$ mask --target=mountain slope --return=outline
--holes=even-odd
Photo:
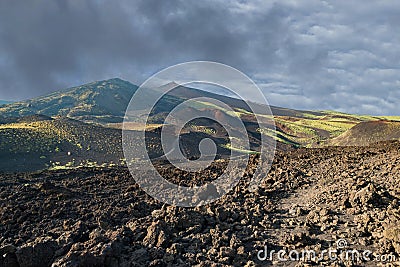
[[[43,169],[59,162],[64,165],[70,162],[78,165],[85,162],[110,163],[118,163],[123,156],[121,145],[121,132],[115,129],[111,129],[66,118],[58,118],[54,119],[40,115],[23,117],[11,123],[0,124],[0,171],[19,171],[38,170]]]
[[[94,121],[105,121],[109,122],[116,121],[120,121],[124,115],[125,109],[137,87],[130,83],[117,78],[104,81],[100,81],[58,91],[45,96],[25,101],[13,103],[5,106],[0,107],[0,113],[4,116],[12,116],[17,117],[36,114],[40,114],[48,116],[63,116],[81,120]]]
[[[69,168],[83,166],[106,166],[125,165],[122,143],[122,133],[121,129],[115,129],[62,117],[51,118],[43,115],[33,115],[14,119],[6,123],[0,123],[0,172],[13,172],[42,170],[50,167],[57,168]],[[212,138],[218,145],[218,155],[229,155],[229,150],[224,147],[229,141],[225,134],[213,135],[202,131],[193,132],[188,129],[181,133],[182,151],[191,157],[199,156],[198,145],[203,138]],[[146,130],[147,153],[151,159],[159,158],[164,154],[162,149],[160,128]],[[132,140],[130,148],[138,157],[144,153],[138,145],[139,140]],[[258,144],[254,143],[254,151]],[[132,138],[138,138],[134,134]]]
[[[0,100],[0,106],[12,103],[12,101]]]
[[[143,99],[138,101],[139,105],[135,106],[133,112],[127,114],[134,124],[136,118],[142,118],[145,109],[149,108],[146,104],[148,97],[153,96],[156,90],[168,88],[172,90],[160,100],[152,111],[148,122],[160,127],[164,123],[164,119],[175,106],[188,99],[199,97],[205,97],[218,100],[229,105],[242,120],[248,130],[249,135],[260,140],[260,133],[275,138],[279,143],[291,146],[305,146],[312,147],[328,145],[337,145],[358,144],[357,140],[351,141],[352,137],[340,136],[354,126],[363,122],[383,120],[383,117],[363,116],[330,111],[304,111],[271,106],[271,110],[275,119],[276,131],[272,127],[265,129],[258,124],[245,101],[235,98],[198,89],[181,86],[174,83],[170,83],[158,88],[146,89]],[[129,102],[138,87],[126,81],[117,78],[108,80],[100,81],[58,91],[45,96],[0,106],[0,124],[18,122],[20,117],[31,116],[37,114],[50,117],[66,117],[86,122],[93,122],[120,129]],[[211,103],[199,101],[194,103],[193,109],[214,113],[218,110],[228,117],[232,116],[228,110],[219,109]],[[192,132],[201,131],[209,132],[213,130],[210,125],[197,124]],[[376,140],[391,139],[390,135],[383,137]],[[260,104],[256,104],[258,108],[267,108]],[[354,135],[358,136],[364,134],[360,132]],[[359,143],[368,143],[363,141]]]
[[[334,139],[330,140],[329,144],[337,146],[364,146],[369,145],[376,142],[392,140],[400,140],[400,122],[397,121],[379,120],[377,121],[371,121],[361,122],[356,125],[344,133]]]
[[[85,121],[106,122],[122,122],[127,107],[131,98],[139,86],[117,78],[107,80],[99,81],[71,88],[64,89],[44,96],[24,101],[12,103],[4,106],[0,106],[0,116],[17,117],[38,114],[49,116],[63,116]],[[163,87],[175,88],[160,100],[152,114],[154,121],[160,121],[166,115],[161,113],[170,111],[175,105],[181,103],[185,100],[197,97],[206,97],[219,100],[227,104],[237,111],[242,113],[250,112],[248,105],[243,100],[198,89],[181,86],[174,87],[178,84],[170,83]],[[327,115],[323,112],[315,111],[303,111],[271,106],[271,110],[274,116],[282,116],[302,118],[306,118],[317,117]],[[151,95],[157,88],[152,89],[147,89],[146,94]],[[262,104],[254,104],[259,108],[265,108]]]
[[[57,116],[66,117],[86,122],[107,123],[118,123],[122,122],[129,103],[138,86],[118,78],[108,80],[98,81],[71,88],[63,89],[47,95],[24,101],[14,103],[0,107],[0,117],[20,117],[38,114],[52,117]],[[165,117],[162,113],[169,111],[184,100],[170,95],[165,95],[157,104],[152,113],[155,121],[160,121],[160,117]],[[146,103],[146,98],[156,93],[151,89],[147,89],[143,101],[137,101],[140,103]],[[140,110],[143,107],[136,107]]]
[[[167,84],[162,87],[163,89],[167,88],[169,89],[174,88],[168,94],[172,96],[178,97],[184,99],[189,99],[199,97],[206,97],[218,100],[226,104],[235,109],[245,110],[243,111],[252,112],[246,102],[240,99],[224,95],[214,93],[190,87],[180,86],[173,82]],[[303,118],[313,116],[321,116],[325,114],[317,111],[304,111],[278,107],[274,106],[269,106],[274,116],[290,116]],[[265,106],[261,104],[253,103],[257,108],[265,108]]]

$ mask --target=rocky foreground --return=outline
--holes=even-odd
[[[284,266],[400,266],[400,142],[386,142],[367,147],[304,149],[278,153],[270,172],[257,192],[248,192],[246,180],[219,201],[209,205],[195,208],[180,208],[164,205],[146,195],[135,183],[126,169],[86,169],[45,172],[30,174],[0,175],[0,266],[233,266],[262,266],[274,264]],[[270,251],[313,250],[317,253],[332,248],[374,252],[368,259],[330,258],[326,255],[320,258],[296,259],[296,253],[287,261],[280,260],[276,254],[269,258]],[[166,167],[162,173],[173,177],[177,173]],[[251,176],[250,170],[246,178]]]

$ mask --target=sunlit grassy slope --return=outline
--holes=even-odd
[[[340,136],[359,124],[365,122],[379,121],[383,120],[400,121],[400,116],[380,116],[358,115],[344,113],[332,111],[319,111],[320,114],[314,114],[312,115],[308,113],[304,114],[298,113],[297,116],[275,116],[276,131],[274,133],[276,139],[281,142],[297,146],[314,147],[329,145],[335,145],[335,143],[329,141]],[[273,132],[269,131],[263,131],[263,133],[268,135],[273,136]],[[354,139],[352,143],[357,144]],[[339,144],[345,144],[344,141]]]
[[[276,129],[255,126],[257,122],[251,113],[246,102],[241,100],[196,89],[180,86],[174,89],[166,96],[161,99],[152,112],[147,125],[143,125],[141,120],[143,116],[142,109],[147,108],[145,99],[138,104],[143,102],[144,106],[136,108],[134,113],[125,115],[126,108],[133,94],[137,90],[137,86],[117,78],[108,80],[95,82],[71,88],[61,90],[48,95],[25,101],[12,103],[7,105],[0,105],[0,124],[9,124],[0,127],[2,135],[23,130],[34,132],[33,137],[38,131],[38,127],[33,124],[10,124],[10,118],[19,118],[29,115],[39,114],[51,117],[65,117],[91,123],[100,124],[108,128],[121,129],[124,117],[133,118],[130,124],[125,125],[131,130],[153,130],[159,127],[164,123],[164,119],[173,108],[186,100],[198,97],[206,97],[221,101],[231,107],[231,109],[219,107],[212,103],[205,101],[191,101],[192,109],[212,111],[217,110],[225,114],[225,118],[240,117],[249,128],[249,132],[255,135],[263,134],[275,138],[279,143],[300,147],[317,147],[332,144],[331,140],[340,136],[360,123],[364,122],[385,120],[400,121],[400,116],[388,116],[382,117],[363,115],[356,115],[333,111],[306,111],[270,106],[271,110],[274,115]],[[208,125],[192,125],[192,131],[206,133],[212,135],[214,130]],[[151,96],[158,88],[146,90],[147,96]],[[257,103],[257,108],[268,108]],[[57,130],[51,136],[58,136]],[[45,134],[41,131],[44,139],[48,131]],[[264,119],[271,119],[267,116],[263,116]],[[21,150],[27,150],[21,146]],[[140,119],[135,121],[135,117]]]
[[[42,169],[58,163],[65,164],[69,162],[78,165],[86,161],[116,163],[123,157],[121,149],[119,144],[121,139],[120,131],[113,129],[109,129],[99,126],[87,124],[65,118],[56,118],[47,120],[19,122],[3,124],[0,124],[0,170],[31,170]]]

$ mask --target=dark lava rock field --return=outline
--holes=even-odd
[[[400,142],[386,142],[367,147],[333,147],[313,149],[300,149],[277,153],[270,172],[256,192],[250,192],[247,188],[248,180],[251,176],[251,168],[238,186],[217,202],[196,208],[184,208],[165,205],[153,199],[140,189],[126,169],[83,169],[0,175],[0,266],[237,266],[400,266]],[[292,251],[312,250],[319,253],[330,248],[339,248],[343,250],[372,251],[368,259],[328,258],[292,259],[281,260],[276,254],[269,258],[270,252],[279,250]],[[170,178],[177,177],[174,169],[166,166],[162,173]],[[256,159],[252,158],[250,165],[256,164]],[[208,174],[198,179],[208,180]],[[268,248],[268,257],[264,255]]]

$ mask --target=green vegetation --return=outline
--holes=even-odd
[[[118,165],[112,162],[106,162],[99,164],[98,162],[87,160],[83,161],[78,164],[73,160],[73,161],[68,162],[65,164],[60,163],[62,162],[52,162],[50,167],[47,169],[52,170],[67,170],[71,169],[88,168],[112,168],[117,166]]]
[[[208,119],[200,119],[196,122],[188,123],[182,132],[189,141],[187,146],[188,152],[204,137],[212,137],[218,139],[217,145],[224,154],[227,149],[249,154],[257,153],[260,134],[273,138],[280,143],[296,147],[316,147],[330,145],[366,144],[376,141],[400,138],[400,116],[381,116],[355,115],[332,111],[305,111],[276,107],[271,107],[276,128],[272,124],[272,115],[252,115],[244,101],[189,88],[184,89],[175,95],[164,95],[153,109],[147,124],[138,123],[148,107],[139,103],[135,111],[126,115],[132,122],[122,125],[126,108],[137,86],[119,79],[110,79],[63,90],[38,98],[4,105],[0,102],[0,169],[10,166],[39,169],[46,166],[52,169],[86,167],[107,167],[130,164],[124,160],[121,143],[121,129],[132,131],[146,131],[148,153],[151,158],[160,157],[163,153],[159,140],[159,128],[165,126],[165,118],[173,108],[186,100],[204,96],[217,99],[232,107],[232,110],[204,101],[190,101],[187,106],[189,109],[180,112],[191,112],[195,109],[204,111],[211,116],[215,116],[216,123]],[[232,147],[223,129],[232,117],[240,117],[251,136],[252,151],[236,145]],[[135,151],[140,148],[135,140],[130,140],[130,148]],[[152,96],[158,88],[147,89],[145,97]],[[138,151],[137,161],[144,151]],[[257,123],[257,117],[263,120]],[[261,105],[257,108],[267,108]]]
[[[41,121],[24,122],[7,124],[0,124],[0,155],[2,159],[2,164],[7,168],[7,162],[21,162],[25,161],[30,163],[22,168],[28,168],[39,169],[43,168],[47,165],[59,168],[58,165],[68,167],[72,167],[81,162],[92,159],[100,159],[104,162],[118,162],[122,155],[121,138],[121,131],[80,122],[64,118]],[[72,165],[67,164],[75,159],[76,164]],[[50,161],[57,162],[61,163],[54,166]],[[9,166],[17,163],[10,163]]]
[[[352,122],[337,120],[336,119],[332,120],[318,120],[304,119],[296,122],[294,122],[300,125],[310,127],[310,129],[318,129],[323,130],[329,132],[331,138],[339,135],[345,131],[349,129],[357,123]]]
[[[381,119],[385,120],[400,121],[400,116],[384,116],[380,117]]]
[[[332,111],[319,111],[319,113],[314,114],[307,112],[297,114],[297,117],[289,116],[276,116],[275,119],[277,130],[275,133],[264,133],[270,136],[275,136],[276,140],[288,144],[298,144],[307,147],[321,146],[326,145],[328,141],[341,135],[359,123],[365,121],[375,121],[381,118],[364,115],[354,115]]]
[[[276,130],[265,128],[258,128],[257,131],[258,132],[274,139],[278,142],[279,142],[297,147],[299,147],[299,144],[291,140],[293,137],[288,135],[285,133],[280,132]]]
[[[50,116],[63,116],[84,121],[89,121],[102,123],[109,122],[121,122],[123,118],[126,108],[133,94],[138,87],[120,79],[111,79],[111,80],[95,82],[80,86],[55,92],[46,96],[25,101],[12,103],[4,106],[0,106],[0,114],[8,116],[18,117],[30,115],[39,114]]]
[[[205,133],[209,135],[214,135],[216,134],[216,130],[212,128],[204,126],[200,126],[192,124],[189,126],[192,131]]]
[[[241,148],[232,147],[230,143],[226,144],[219,145],[222,147],[230,150],[231,150],[239,152],[245,154],[259,154],[259,152],[250,150],[248,150]]]

